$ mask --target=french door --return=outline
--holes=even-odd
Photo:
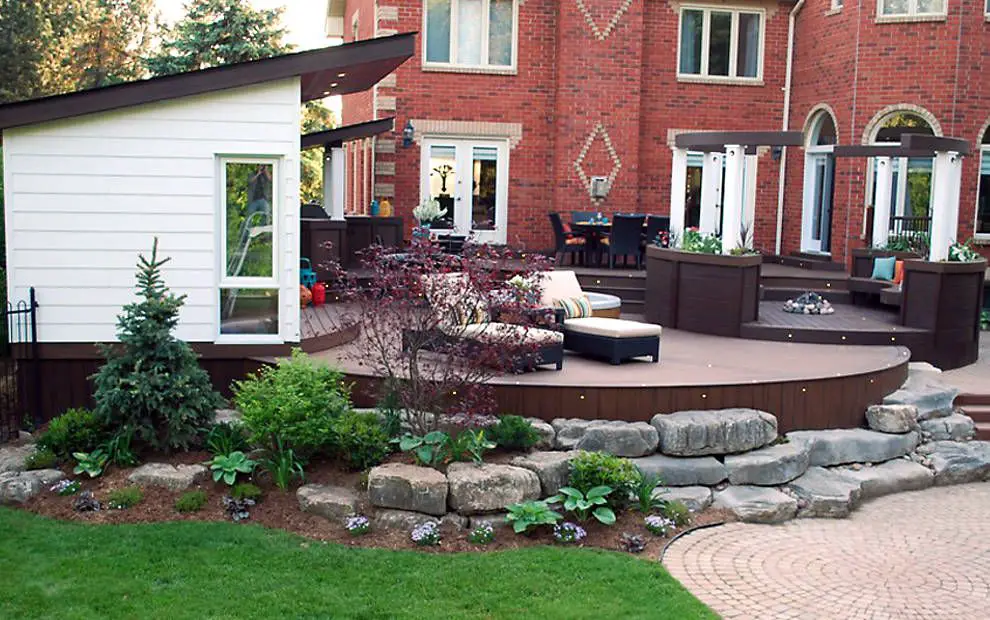
[[[830,253],[834,173],[834,159],[830,153],[807,153],[805,161],[805,175],[803,208],[802,251],[817,253]]]
[[[508,141],[434,138],[423,139],[421,159],[421,199],[434,198],[447,213],[431,226],[432,230],[473,236],[474,240],[485,243],[507,243]]]

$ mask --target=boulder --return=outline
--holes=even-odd
[[[510,461],[511,465],[529,470],[536,473],[540,481],[542,497],[553,495],[562,487],[568,485],[570,473],[570,461],[578,453],[574,451],[563,452],[555,451],[551,452],[533,452],[529,454],[515,457]]]
[[[730,484],[740,485],[772,486],[785,483],[802,475],[809,468],[810,448],[807,442],[795,440],[737,455],[726,456],[724,462]]]
[[[810,446],[810,466],[829,466],[850,463],[877,463],[900,457],[909,453],[917,446],[919,437],[917,432],[910,432],[902,434],[892,434],[862,429],[834,429],[836,430],[794,431],[786,435],[790,441],[806,441]]]
[[[503,510],[507,505],[539,498],[541,490],[540,480],[536,473],[525,468],[508,465],[484,464],[480,466],[470,463],[458,463],[450,464],[447,473],[449,488],[448,502],[451,509],[462,514],[482,513]]]
[[[712,493],[711,489],[705,486],[690,486],[686,487],[671,487],[667,488],[659,487],[653,491],[653,497],[665,501],[678,501],[684,504],[692,512],[699,512],[709,507],[712,503]]]
[[[918,408],[914,405],[902,404],[881,404],[868,407],[866,413],[868,425],[870,429],[880,432],[901,434],[917,429]]]
[[[146,463],[136,469],[128,476],[128,480],[141,486],[153,486],[162,487],[172,491],[181,491],[187,489],[195,483],[206,478],[208,472],[207,468],[201,465],[174,465],[163,463]]]
[[[917,370],[910,370],[907,380],[900,388],[883,399],[883,404],[900,404],[913,405],[918,409],[918,421],[947,416],[952,413],[953,401],[960,390],[944,383],[940,378],[939,373]]]
[[[713,508],[731,511],[740,521],[756,523],[779,523],[793,518],[797,511],[798,504],[796,499],[774,488],[743,485],[744,486],[729,486],[714,494]]]
[[[714,485],[726,479],[727,475],[725,466],[712,456],[687,458],[666,456],[662,454],[655,454],[646,457],[630,459],[641,473],[645,476],[653,476],[658,477],[663,485],[678,487],[681,486]]]
[[[938,486],[979,481],[990,479],[990,442],[982,441],[957,442],[947,441],[936,441],[919,447],[918,453],[926,454],[934,475],[934,484]]]
[[[606,422],[602,420],[594,420],[574,419],[556,418],[550,423],[555,432],[555,437],[554,444],[556,449],[565,450],[572,450],[582,438],[587,430],[593,425],[600,425]]]
[[[545,421],[538,418],[525,418],[539,434],[541,439],[533,447],[538,450],[552,450],[554,447],[556,433],[553,426]]]
[[[320,516],[333,521],[341,521],[350,515],[357,513],[360,497],[358,493],[352,489],[343,487],[313,484],[301,486],[297,491],[297,500],[302,511]]]
[[[512,532],[512,527],[506,519],[508,513],[495,513],[497,514],[476,515],[469,517],[468,527],[471,531],[485,524],[490,524],[498,536],[500,531],[505,531]]]
[[[7,472],[16,472],[25,470],[25,461],[35,450],[35,445],[31,443],[17,446],[7,446],[0,449],[0,473]]]
[[[374,526],[383,529],[395,529],[410,532],[417,527],[427,522],[433,522],[439,525],[441,520],[433,516],[411,511],[385,509],[377,511],[374,517]]]
[[[976,430],[974,422],[970,417],[960,413],[954,413],[949,416],[929,419],[919,423],[923,439],[930,441],[964,441],[974,438]]]
[[[371,504],[378,507],[399,509],[441,516],[447,512],[448,483],[446,477],[436,469],[397,463],[393,463],[373,467],[368,474],[368,493]]]
[[[599,451],[622,457],[639,457],[654,453],[658,444],[658,433],[654,427],[644,422],[631,423],[619,421],[610,421],[590,426],[575,446],[576,450]]]
[[[857,506],[861,498],[860,481],[845,476],[840,472],[815,466],[808,469],[803,475],[789,483],[787,487],[795,496],[804,501],[804,506],[800,509],[798,516],[807,517],[845,518]]]
[[[52,485],[65,477],[61,470],[51,469],[14,472],[11,471],[0,473],[0,504],[17,503],[23,503],[47,489]]]
[[[441,526],[446,526],[453,529],[460,530],[467,529],[469,522],[469,518],[455,513],[446,513],[440,520]]]
[[[777,436],[777,420],[772,414],[752,409],[732,408],[733,409],[686,411],[655,415],[650,422],[657,429],[659,436],[659,451],[664,454],[675,456],[723,455],[749,451],[771,443]]]
[[[214,417],[214,424],[226,423],[229,424],[236,424],[242,422],[242,413],[235,409],[216,409]]]
[[[872,467],[866,467],[855,470],[848,468],[843,468],[841,472],[843,476],[859,482],[864,500],[900,492],[924,489],[930,487],[934,484],[934,477],[932,471],[920,464],[907,459],[895,459]]]

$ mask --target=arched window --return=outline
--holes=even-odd
[[[834,175],[834,159],[832,155],[833,148],[837,141],[837,133],[833,116],[826,110],[822,110],[813,116],[810,122],[805,151],[805,172],[803,197],[801,249],[805,252],[829,254],[831,250],[831,229]]]
[[[980,165],[980,173],[978,185],[978,191],[975,234],[990,239],[990,126],[984,132],[981,140],[979,161]]]
[[[905,232],[927,231],[927,224],[930,217],[930,210],[932,190],[932,158],[897,158],[892,162],[891,215],[891,232],[896,235]],[[878,127],[873,140],[874,144],[883,145],[900,144],[902,135],[908,133],[915,134],[936,135],[930,124],[918,114],[908,111],[898,111],[888,115]]]

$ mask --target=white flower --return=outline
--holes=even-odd
[[[427,198],[413,209],[413,215],[420,223],[430,222],[446,215],[447,209],[441,209],[438,199]]]

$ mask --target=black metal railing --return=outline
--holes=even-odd
[[[891,216],[890,229],[892,235],[919,234],[929,234],[931,225],[931,218],[927,216]]]
[[[0,327],[4,331],[0,340],[0,443],[16,439],[20,430],[25,427],[27,422],[38,423],[37,406],[40,401],[41,387],[37,361],[37,330],[36,313],[38,306],[35,289],[31,287],[28,301],[18,301],[15,305],[8,301],[5,310],[5,320]]]

